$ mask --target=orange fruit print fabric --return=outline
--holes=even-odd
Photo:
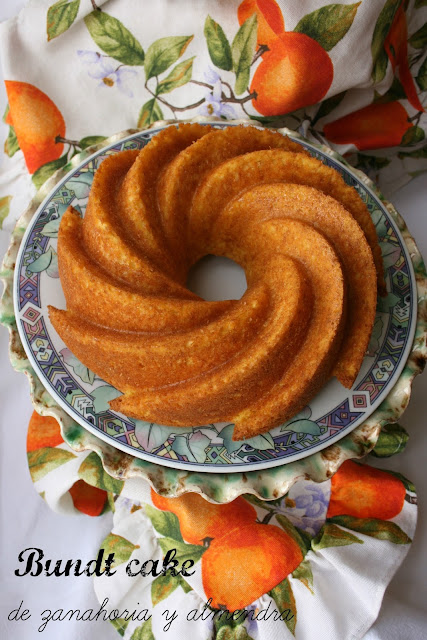
[[[39,68],[46,62],[46,74],[31,72],[30,57],[6,55],[3,60],[9,104],[3,117],[10,130],[5,145],[5,154],[15,161],[21,154],[37,188],[57,169],[66,165],[76,153],[116,132],[131,127],[143,127],[162,119],[182,119],[202,115],[227,119],[246,118],[265,126],[294,128],[314,142],[327,143],[376,180],[386,194],[427,168],[426,146],[427,50],[425,1],[379,0],[326,4],[318,0],[301,3],[273,0],[247,0],[237,3],[207,3],[207,12],[202,18],[185,6],[179,12],[187,28],[171,36],[174,9],[160,2],[150,8],[155,35],[141,15],[120,6],[116,13],[101,0],[79,11],[77,2],[63,10],[54,2],[40,17]],[[7,206],[2,216],[16,216],[13,188],[1,195]],[[23,42],[30,27],[23,18],[21,25]],[[3,47],[13,49],[14,43],[6,40]]]
[[[0,187],[0,221],[9,229],[23,210],[22,199],[41,186],[59,168],[64,168],[77,153],[124,129],[150,126],[158,120],[181,120],[201,116],[244,120],[267,127],[289,127],[316,143],[327,144],[376,180],[386,194],[427,168],[426,126],[427,82],[426,0],[368,0],[327,3],[323,0],[251,0],[201,3],[156,1],[141,8],[125,0],[85,2],[31,2],[12,26],[1,25],[0,49],[9,104],[3,118],[8,128],[4,161],[5,178],[27,171],[25,184],[5,179]],[[341,637],[351,637],[367,620],[374,621],[385,587],[410,546],[416,519],[415,486],[398,474],[349,461],[326,483],[300,482],[286,496],[268,502],[247,494],[226,505],[211,504],[194,494],[169,499],[148,489],[137,500],[125,482],[107,475],[96,452],[76,452],[66,445],[55,419],[33,415],[28,429],[27,450],[29,470],[36,489],[50,507],[59,512],[113,518],[113,528],[100,547],[115,554],[115,567],[121,586],[112,578],[94,580],[98,600],[108,595],[112,605],[125,599],[130,608],[134,592],[155,612],[174,602],[184,611],[209,603],[213,611],[246,609],[255,613],[268,604],[287,614],[280,620],[292,634],[315,638],[323,619],[325,583],[338,600],[341,592],[360,605],[360,618],[353,624],[344,605]],[[126,565],[134,559],[162,561],[175,548],[180,564],[191,559],[194,576],[162,575],[126,581]],[[263,638],[260,622],[210,621],[219,638]],[[158,639],[163,634],[154,614],[152,622],[130,622],[117,629],[128,637]],[[303,615],[308,603],[316,601],[319,615],[309,620]],[[87,196],[89,186],[82,181],[75,185],[81,197]],[[359,571],[345,572],[348,553]],[[324,575],[325,564],[330,568],[331,581]],[[367,614],[371,599],[379,605]]]
[[[310,487],[294,498],[289,497],[264,503],[252,496],[240,497],[226,505],[211,504],[198,495],[190,493],[177,498],[164,498],[151,489],[151,501],[156,508],[172,513],[177,518],[184,542],[202,547],[201,570],[204,590],[213,607],[234,611],[245,607],[281,583],[300,566],[309,550],[362,542],[353,534],[347,535],[337,524],[342,522],[347,529],[389,540],[397,544],[408,542],[408,538],[395,523],[387,522],[402,512],[407,490],[403,480],[389,473],[350,461],[345,461],[330,483],[323,483],[322,487]],[[253,505],[268,511],[262,515]],[[309,567],[309,558],[304,563]]]
[[[55,511],[97,516],[113,511],[113,529],[99,547],[105,557],[114,552],[114,578],[95,577],[95,592],[100,602],[111,598],[111,606],[125,598],[129,611],[135,598],[149,605],[151,620],[120,620],[119,630],[142,634],[150,632],[149,638],[165,638],[165,621],[160,628],[158,620],[166,601],[186,616],[186,622],[204,638],[207,632],[217,634],[223,629],[224,637],[267,638],[274,620],[278,633],[301,631],[303,637],[309,637],[304,614],[307,596],[321,599],[327,574],[337,595],[344,589],[353,589],[357,597],[373,598],[365,590],[366,582],[386,586],[392,565],[395,569],[411,543],[416,517],[416,496],[414,487],[404,476],[350,460],[343,463],[332,479],[319,484],[304,480],[294,484],[285,496],[266,502],[253,495],[240,496],[228,504],[213,504],[194,492],[171,498],[158,494],[142,480],[135,496],[135,479],[120,481],[107,475],[96,452],[74,452],[63,440],[57,420],[34,413],[28,427],[27,445],[29,470],[37,491]],[[352,555],[340,557],[341,549],[352,547]],[[352,562],[351,581],[346,574],[346,562]],[[366,571],[374,571],[375,577],[366,578]],[[62,476],[59,488],[58,473]]]
[[[29,423],[27,434],[27,453],[29,469],[33,482],[37,482],[56,469],[76,458],[64,442],[58,421],[54,417],[40,415],[34,410]],[[67,500],[71,498],[74,509],[89,516],[98,516],[109,509],[108,493],[102,480],[102,476],[94,474],[87,474],[87,459],[82,464],[76,477],[70,475]],[[98,468],[102,468],[98,457],[95,453],[95,464]],[[45,491],[39,493],[45,498]],[[112,493],[110,499],[114,498]],[[120,487],[121,483],[116,486]]]

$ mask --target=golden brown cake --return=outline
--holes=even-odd
[[[359,371],[374,323],[377,289],[384,290],[381,253],[369,213],[354,189],[346,185],[338,173],[307,154],[300,145],[277,133],[248,126],[218,130],[198,124],[167,127],[139,152],[126,151],[109,156],[96,171],[84,220],[70,207],[61,220],[58,242],[59,272],[68,310],[49,309],[51,321],[66,344],[84,364],[124,394],[109,403],[112,409],[136,418],[174,426],[194,426],[223,421],[235,422],[234,439],[248,438],[283,423],[299,411],[334,374],[343,385],[351,388]],[[207,253],[226,256],[238,262],[245,270],[248,287],[241,300],[206,302],[185,287],[189,268]]]

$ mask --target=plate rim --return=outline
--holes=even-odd
[[[382,423],[389,422],[397,419],[403,409],[396,414],[396,407],[392,413],[392,417],[383,405],[390,402],[390,396],[396,395],[396,389],[409,366],[409,383],[405,385],[404,394],[407,399],[405,407],[410,394],[410,384],[414,376],[422,370],[426,355],[425,343],[422,339],[426,331],[426,324],[422,319],[422,310],[426,304],[425,290],[426,286],[425,268],[418,250],[413,239],[410,235],[403,220],[391,204],[387,202],[371,180],[364,174],[350,165],[334,151],[324,146],[305,139],[297,132],[285,128],[277,129],[280,133],[290,135],[294,138],[302,140],[315,149],[319,149],[323,154],[328,155],[336,162],[342,165],[354,175],[387,210],[398,231],[411,259],[411,268],[412,274],[415,278],[416,290],[414,297],[414,306],[418,297],[418,317],[411,330],[417,334],[407,361],[402,363],[402,368],[395,386],[368,419],[345,436],[339,435],[334,442],[329,441],[328,445],[315,450],[311,450],[307,456],[287,462],[283,459],[265,469],[248,470],[246,464],[246,472],[241,470],[227,468],[222,470],[202,469],[198,467],[191,471],[188,463],[185,469],[177,469],[173,461],[168,465],[135,458],[142,464],[131,465],[129,460],[111,463],[115,456],[104,448],[109,448],[127,458],[133,458],[132,454],[127,453],[102,440],[96,435],[90,434],[93,440],[79,436],[77,445],[75,440],[75,427],[77,423],[61,408],[57,404],[51,397],[49,403],[44,396],[49,394],[43,387],[44,393],[36,392],[36,387],[43,386],[28,361],[29,366],[22,363],[22,355],[28,360],[25,354],[20,353],[21,358],[18,367],[16,361],[16,343],[20,338],[13,333],[13,321],[4,321],[4,307],[7,303],[7,290],[10,285],[11,273],[13,278],[13,271],[5,276],[4,271],[11,267],[9,259],[14,252],[15,260],[25,233],[25,227],[29,226],[34,215],[48,197],[56,184],[75,171],[79,165],[97,155],[100,150],[110,147],[126,138],[131,138],[151,129],[159,129],[171,124],[178,124],[185,121],[158,121],[143,129],[132,129],[121,132],[86,150],[74,157],[71,162],[54,174],[41,188],[24,214],[18,221],[12,236],[11,247],[6,255],[1,275],[6,282],[6,286],[2,299],[3,323],[8,325],[11,332],[11,345],[10,354],[13,366],[26,371],[31,380],[33,405],[41,413],[52,415],[57,418],[61,425],[64,438],[70,445],[80,449],[90,448],[99,452],[107,471],[121,478],[131,475],[142,475],[147,479],[154,475],[145,466],[159,467],[165,471],[170,472],[208,476],[213,482],[218,475],[216,484],[227,477],[234,476],[234,481],[239,476],[249,477],[253,474],[264,476],[269,473],[273,476],[284,475],[277,472],[282,468],[294,466],[311,467],[310,458],[320,456],[322,461],[328,461],[323,470],[319,470],[313,475],[320,476],[320,480],[325,479],[335,472],[343,460],[349,457],[356,457],[357,453],[351,445],[346,456],[343,447],[338,447],[340,454],[335,450],[331,458],[332,449],[337,448],[337,442],[345,446],[351,444],[345,440],[354,433],[354,443],[362,436],[364,443],[362,455],[374,446]],[[212,118],[198,117],[187,121],[195,121],[214,124],[239,124],[255,126],[262,128],[248,120],[228,121]],[[215,499],[215,495],[223,494],[217,487],[215,491],[207,491],[207,498]],[[246,480],[243,492],[248,492],[249,487]],[[187,487],[192,484],[194,489],[194,483],[186,482]],[[87,433],[86,427],[78,427]],[[265,498],[265,490],[260,497]],[[156,468],[155,478],[159,475]],[[74,427],[68,424],[70,419]],[[286,482],[289,489],[289,477]],[[367,429],[371,435],[365,434]],[[72,431],[74,435],[71,439],[70,435]],[[17,329],[15,320],[15,334]],[[218,501],[227,501],[232,498]],[[253,487],[256,495],[257,489]],[[200,493],[207,490],[203,488]],[[308,463],[299,465],[305,461]],[[173,495],[177,495],[175,489]],[[93,439],[101,442],[94,442]],[[274,484],[277,485],[277,478]],[[132,472],[131,467],[135,467]],[[207,483],[198,483],[202,485]]]
[[[235,473],[241,471],[261,471],[302,459],[316,453],[337,442],[358,427],[351,423],[335,435],[330,437],[326,443],[322,441],[306,450],[302,450],[288,457],[283,457],[262,462],[223,464],[209,464],[194,462],[183,462],[161,457],[150,452],[134,449],[129,445],[113,439],[100,431],[101,430],[86,420],[57,393],[52,383],[46,376],[40,375],[39,365],[32,351],[22,324],[23,320],[19,304],[19,284],[20,272],[15,268],[14,279],[14,312],[21,341],[28,358],[42,384],[51,394],[60,407],[85,429],[105,442],[127,454],[163,466],[204,473]],[[411,288],[413,292],[411,303],[411,324],[400,360],[392,375],[392,379],[385,390],[386,394],[380,393],[370,407],[370,414],[357,418],[358,424],[363,424],[377,409],[391,390],[387,388],[400,377],[411,349],[415,332],[417,303],[415,274],[409,253],[398,226],[389,214],[388,219],[402,246],[410,273]],[[51,199],[53,191],[57,191],[85,165],[116,145],[114,142],[103,146],[101,150],[91,154],[75,167],[71,169],[57,180],[54,187],[45,197],[29,222],[21,242],[16,261],[17,266],[21,268],[23,255],[27,241],[38,221],[38,217]],[[367,186],[363,185],[380,209],[384,208],[380,200]],[[360,178],[333,157],[332,162],[342,166],[360,183]],[[141,131],[122,138],[122,142],[140,137]],[[308,141],[304,140],[304,144],[316,150]],[[325,414],[329,415],[338,408],[334,407]],[[165,127],[156,127],[153,132],[161,131]],[[223,122],[223,126],[237,126],[232,123],[228,124]],[[320,152],[325,155],[321,148]]]

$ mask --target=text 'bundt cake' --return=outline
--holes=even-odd
[[[361,366],[375,318],[377,287],[384,289],[381,255],[374,226],[365,206],[353,188],[346,185],[339,174],[308,154],[303,147],[278,133],[249,126],[216,129],[198,124],[183,124],[162,129],[141,151],[124,151],[105,158],[95,175],[84,220],[70,207],[61,220],[58,242],[59,272],[68,310],[50,309],[51,322],[65,343],[84,364],[124,394],[109,403],[112,409],[136,418],[173,426],[198,426],[213,422],[234,421],[234,439],[248,438],[285,422],[305,406],[332,375],[347,387],[352,387]],[[240,300],[207,302],[189,291],[185,285],[189,268],[205,254],[227,256],[245,268],[248,289]]]

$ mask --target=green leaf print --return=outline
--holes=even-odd
[[[407,491],[411,492],[412,493],[416,493],[416,488],[414,484],[404,476],[403,475],[399,473],[394,471],[386,470],[386,472],[399,479],[403,484]]]
[[[427,44],[427,22],[425,22],[424,25],[411,36],[408,41],[410,45],[414,48],[419,49],[423,49]]]
[[[326,51],[330,51],[346,34],[350,28],[356,15],[359,6],[361,2],[349,5],[339,4],[333,4],[325,6],[303,17],[298,23],[294,31],[305,34],[318,42]]]
[[[281,505],[284,498],[280,498],[273,500],[263,501],[254,495],[250,494],[244,494],[244,499],[248,502],[252,504],[256,507],[258,507],[267,511],[275,511],[275,507]]]
[[[302,540],[307,550],[311,549],[311,542],[313,538],[314,537],[304,530],[296,526],[295,525],[295,529]],[[286,497],[285,499],[285,506],[286,504]]]
[[[341,515],[328,519],[326,523],[335,523],[339,525],[358,532],[365,535],[381,540],[386,540],[395,544],[408,544],[412,541],[407,535],[397,524],[392,522],[374,518],[364,519],[351,516]]]
[[[381,249],[384,268],[386,270],[392,266],[394,266],[396,262],[399,258],[401,252],[400,247],[392,242],[386,241],[381,241],[379,244]]]
[[[10,203],[12,199],[12,196],[5,196],[1,198],[0,199],[0,229],[2,228],[3,222],[8,215],[10,210]]]
[[[326,522],[316,537],[312,540],[312,548],[315,552],[325,548],[350,545],[355,543],[362,544],[364,542],[349,532],[341,528],[334,524],[335,520],[334,517]]]
[[[254,55],[257,38],[257,17],[255,13],[242,24],[237,33],[233,41],[231,49],[233,69],[236,75],[235,91],[237,95],[244,93],[248,87],[250,76],[250,66]]]
[[[286,426],[281,428],[281,432],[307,433],[313,435],[320,435],[321,433],[320,427],[314,421],[306,419],[302,419],[287,423]]]
[[[307,542],[286,516],[277,513],[276,518],[281,527],[285,530],[288,535],[294,539],[300,547],[304,557],[308,551],[310,547],[310,540]]]
[[[109,533],[100,546],[100,549],[104,549],[104,563],[101,568],[102,572],[105,568],[105,561],[108,557],[109,554],[114,553],[114,563],[110,566],[113,568],[128,561],[134,550],[139,548],[139,545],[135,545],[128,540],[120,536],[113,533]]]
[[[105,140],[107,138],[104,136],[88,136],[81,139],[78,144],[79,146],[82,150],[94,145],[98,144]]]
[[[389,424],[383,426],[376,444],[374,448],[371,452],[373,456],[381,458],[389,457],[398,453],[404,450],[409,439],[409,435],[403,427],[397,423]]]
[[[296,604],[291,585],[287,577],[282,582],[272,589],[269,593],[277,605],[278,611],[282,614],[288,628],[294,636],[297,620],[297,613]],[[287,615],[284,613],[288,611]]]
[[[171,445],[172,450],[177,454],[186,456],[191,461],[201,463],[205,461],[206,457],[206,449],[209,443],[209,438],[201,432],[196,432],[198,433],[183,435],[177,435],[174,439]]]
[[[193,36],[172,36],[156,40],[148,49],[146,54],[144,66],[147,80],[164,72],[182,56],[193,38]]]
[[[358,153],[354,155],[354,160],[352,163],[358,168],[368,173],[371,171],[378,171],[390,164],[390,159],[382,157],[363,154]]]
[[[58,266],[58,260],[56,252],[51,246],[46,252],[42,254],[35,260],[27,266],[27,270],[31,273],[39,273],[45,270],[49,277],[57,278],[59,277]]]
[[[394,307],[400,300],[399,296],[391,292],[385,297],[379,297],[377,301],[377,312],[384,312],[389,313],[390,309]]]
[[[124,482],[116,479],[111,476],[104,470],[100,457],[96,452],[92,452],[89,456],[87,456],[80,466],[78,473],[79,477],[89,484],[109,492],[119,495],[123,487]]]
[[[180,576],[180,585],[184,592],[184,593],[188,593],[194,589]]]
[[[232,57],[231,48],[227,38],[221,26],[208,15],[205,22],[204,29],[204,34],[206,38],[209,54],[212,61],[215,66],[226,71],[230,71],[232,68]]]
[[[162,535],[182,542],[183,540],[180,530],[179,521],[176,515],[168,511],[162,511],[153,507],[150,505],[146,504],[144,508],[145,513],[150,519],[155,530]]]
[[[39,273],[45,270],[47,270],[51,263],[55,252],[51,246],[46,252],[42,254],[35,260],[27,266],[27,270],[31,273]]]
[[[386,73],[388,62],[388,58],[386,53],[383,48],[379,53],[374,63],[372,72],[371,77],[374,83],[379,84],[384,78]]]
[[[163,537],[158,540],[159,543],[164,555],[170,550],[175,549],[176,553],[174,560],[178,561],[180,565],[186,560],[193,560],[194,564],[199,561],[206,550],[206,548],[202,546],[189,544],[182,542],[170,537]]]
[[[251,119],[256,121],[267,127],[273,127],[278,128],[285,127],[289,121],[289,117],[285,114],[286,115],[272,116],[265,116],[267,117],[262,116],[250,115]]]
[[[193,60],[195,59],[195,56],[192,57],[176,65],[168,76],[158,84],[156,91],[157,95],[171,92],[173,90],[188,83],[191,79],[192,75]]]
[[[328,115],[340,104],[345,95],[346,91],[342,91],[344,92],[339,93],[325,100],[321,103],[319,108],[312,122],[312,126],[314,126],[318,120]]]
[[[314,593],[313,588],[313,576],[309,560],[304,560],[294,571],[292,574],[293,578],[300,580],[307,588],[312,594]]]
[[[378,353],[380,348],[380,339],[382,335],[384,325],[383,320],[379,315],[375,319],[374,326],[371,335],[366,354],[372,357]]]
[[[16,134],[11,122],[8,118],[9,112],[10,111],[9,104],[7,104],[2,119],[9,127],[8,136],[4,144],[4,151],[10,158],[20,149]]]
[[[83,171],[78,175],[74,175],[71,179],[67,181],[66,186],[67,189],[74,192],[74,195],[79,199],[83,199],[88,197],[93,180],[93,174],[88,171]]]
[[[9,157],[13,157],[18,150],[20,149],[18,141],[16,135],[15,130],[13,126],[9,126],[8,136],[4,144],[4,151]]]
[[[96,413],[101,413],[110,409],[109,405],[109,401],[116,398],[120,395],[119,391],[109,385],[103,385],[98,387],[91,392],[91,395],[93,399],[93,403],[94,409]]]
[[[216,634],[216,640],[254,640],[248,633],[245,627],[241,625],[236,626],[227,622],[220,627]],[[215,621],[215,626],[218,627],[218,626]]]
[[[156,640],[152,632],[152,622],[151,618],[148,620],[134,631],[130,639],[131,640]]]
[[[46,27],[47,31],[47,40],[49,41],[57,37],[69,29],[75,20],[79,9],[80,0],[73,0],[69,2],[68,0],[59,0],[59,1],[50,6],[47,13],[47,23]]]
[[[275,445],[273,438],[270,433],[265,433],[245,440],[245,444],[250,446],[257,450],[261,450],[274,449]]]
[[[416,159],[418,158],[423,159],[427,159],[427,147],[422,147],[422,148],[415,150],[411,152],[399,152],[397,156],[401,159],[406,158],[412,158]]]
[[[234,424],[229,424],[221,430],[219,435],[223,439],[223,443],[230,455],[242,447],[242,442],[232,440],[232,437],[234,428]],[[272,437],[268,432],[259,436],[255,436],[252,438],[245,440],[245,444],[249,445],[255,449],[261,450],[274,449],[274,442]]]
[[[151,595],[153,606],[154,606],[169,596],[174,590],[180,586],[180,576],[173,576],[168,574],[159,576],[152,582],[151,589]]]
[[[404,89],[398,78],[395,76],[393,80],[392,84],[385,94],[381,95],[379,93],[375,92],[373,103],[377,104],[382,103],[392,102],[398,100],[406,99],[406,94]]]
[[[94,11],[88,15],[84,19],[87,28],[92,38],[99,47],[108,55],[126,65],[142,66],[144,63],[144,52],[139,42],[125,26],[117,19],[103,11]]]
[[[125,633],[127,627],[130,621],[123,618],[117,618],[109,621],[119,634],[119,635],[123,637]]]
[[[10,108],[8,103],[7,102],[5,109],[5,110],[2,117],[2,121],[6,123],[8,115],[10,111]]]
[[[385,217],[380,209],[376,208],[371,213],[372,220],[376,228],[376,233],[379,238],[384,238],[387,234],[387,228],[385,222]],[[375,165],[370,168],[380,168],[383,166],[387,166],[387,164],[383,165],[380,163],[379,165]],[[383,158],[378,158],[374,157],[374,160],[383,160]]]
[[[45,447],[27,453],[28,465],[32,480],[35,483],[50,472],[56,468],[76,457],[74,454],[66,450],[52,447]]]
[[[411,146],[417,144],[425,139],[425,132],[421,127],[417,126],[411,126],[404,134],[401,141],[401,146]]]
[[[240,449],[242,445],[241,442],[235,441],[232,438],[233,433],[234,429],[234,424],[229,424],[222,429],[219,435],[223,439],[223,443],[229,454],[233,454],[236,451]]]
[[[416,81],[419,87],[422,91],[426,91],[427,89],[427,57],[426,57],[420,68],[416,77]]]
[[[61,218],[57,218],[52,220],[45,224],[43,228],[40,232],[43,236],[47,237],[56,238],[58,237],[59,229]]]
[[[427,172],[427,168],[408,172],[408,175],[412,178],[419,177],[417,176],[422,175]]]
[[[57,159],[49,162],[43,165],[38,169],[35,172],[32,177],[32,180],[36,188],[40,188],[48,178],[49,178],[59,169],[63,167],[67,164],[67,155],[65,154]]]
[[[68,349],[63,349],[60,353],[64,361],[67,366],[72,368],[76,376],[78,376],[82,381],[92,385],[94,381],[95,375],[92,371],[77,359]]]
[[[401,3],[401,0],[387,0],[383,8],[380,13],[375,26],[371,46],[371,50],[373,62],[373,68],[371,76],[374,83],[379,83],[385,76],[388,63],[388,58],[384,48],[384,41],[387,36],[394,18],[395,14]]]
[[[163,114],[157,100],[154,98],[146,102],[142,107],[140,111],[137,126],[140,127],[144,127],[149,125],[158,120],[163,119]]]
[[[220,638],[234,640],[251,640],[250,636],[240,634],[246,634],[245,622],[246,616],[244,613],[246,609],[240,609],[235,612],[229,612],[226,608],[223,615],[219,615],[214,618],[214,628],[216,632],[215,638]],[[217,612],[221,610],[210,607],[211,611]]]

